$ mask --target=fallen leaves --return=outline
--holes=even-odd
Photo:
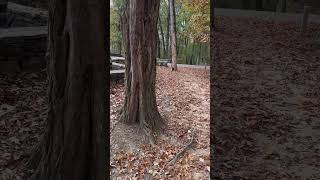
[[[30,155],[32,147],[36,144],[43,130],[46,111],[47,106],[46,101],[46,88],[47,90],[46,75],[43,73],[21,73],[19,74],[0,74],[0,132],[0,170],[2,173],[0,179],[12,178],[15,179],[26,179],[26,172],[23,166],[27,159]]]
[[[189,132],[191,125],[197,130],[197,137],[194,144],[193,149],[206,149],[209,151],[209,90],[209,71],[207,70],[180,68],[178,72],[171,72],[169,68],[161,67],[157,67],[157,77],[156,86],[157,102],[160,113],[167,121],[168,127],[162,135],[157,138],[155,147],[152,147],[148,144],[137,144],[138,149],[135,149],[133,155],[123,151],[116,152],[113,164],[116,168],[111,177],[125,177],[135,179],[144,179],[148,178],[157,179],[193,179],[194,173],[197,172],[203,177],[209,177],[209,173],[206,169],[209,165],[209,155],[201,156],[203,162],[199,160],[198,155],[187,151],[180,157],[174,165],[169,165],[168,162],[190,141]],[[118,113],[123,103],[123,96],[124,86],[121,84],[113,84],[111,100],[111,124],[117,121],[119,117]]]
[[[216,151],[216,156],[214,160],[217,175],[221,178],[227,179],[251,177],[249,179],[305,179],[312,178],[319,179],[319,172],[313,172],[307,177],[297,170],[304,166],[308,166],[312,161],[314,169],[320,165],[311,158],[315,156],[315,144],[319,144],[320,140],[317,136],[310,138],[299,136],[299,127],[307,127],[316,130],[316,121],[320,118],[319,113],[315,111],[319,106],[319,101],[313,101],[319,98],[319,73],[320,63],[318,59],[320,52],[318,47],[313,45],[315,35],[319,32],[320,28],[319,24],[310,24],[310,28],[306,37],[301,38],[298,24],[271,21],[254,18],[228,17],[216,17],[218,31],[214,34],[218,37],[216,44],[220,50],[217,65],[214,70],[212,91],[214,95],[213,98],[215,102],[211,107],[220,113],[214,113],[216,134],[214,147]],[[300,159],[287,158],[283,155],[293,153],[299,154]],[[284,142],[291,142],[298,145],[289,148]],[[272,151],[267,151],[268,147],[272,147]],[[277,169],[273,168],[275,164],[279,165]],[[260,161],[267,158],[269,161]],[[276,140],[281,137],[281,142]],[[311,145],[306,147],[306,143]],[[273,173],[264,173],[268,171]]]

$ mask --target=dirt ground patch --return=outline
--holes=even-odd
[[[301,38],[298,25],[290,23],[284,23],[248,18],[238,18],[218,17],[216,21],[218,29],[217,36],[217,43],[220,49],[220,53],[215,62],[212,91],[214,102],[211,106],[214,110],[216,144],[212,146],[216,151],[213,164],[214,173],[217,179],[320,179],[320,145],[320,97],[320,46],[315,39],[320,31],[320,24],[311,24],[307,37]]]
[[[170,68],[162,67],[157,67],[157,75],[156,88],[158,108],[161,114],[167,122],[168,126],[161,136],[157,137],[156,147],[152,148],[144,139],[142,133],[138,131],[138,127],[134,126],[129,126],[121,123],[117,123],[119,116],[119,111],[122,105],[124,96],[123,92],[124,90],[123,83],[113,84],[111,91],[111,126],[112,128],[110,146],[111,144],[111,164],[114,168],[111,172],[111,179],[121,178],[166,179],[209,179],[209,133],[210,122],[209,113],[210,102],[209,95],[209,70],[180,68],[178,72],[171,72]],[[190,141],[191,135],[189,131],[192,127],[195,132],[195,142],[190,150],[189,150],[173,165],[167,165],[168,161]]]

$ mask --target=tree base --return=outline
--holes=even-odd
[[[140,119],[141,118],[138,118],[134,121],[130,121],[129,114],[125,107],[127,106],[124,106],[120,112],[120,121],[121,121],[127,124],[139,124],[139,126],[144,133],[148,139],[151,145],[154,145],[155,143],[155,138],[154,133],[157,134],[158,134],[162,133],[166,126],[166,124],[165,120],[161,116],[158,111],[150,112],[148,113],[144,112],[143,115],[139,115],[141,116],[145,116]],[[152,116],[146,116],[146,114],[152,114]]]

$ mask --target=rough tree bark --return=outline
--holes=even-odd
[[[35,151],[29,162],[29,166],[36,171],[30,179],[43,180],[98,180],[107,178],[107,154],[106,147],[107,143],[106,134],[107,131],[106,126],[106,89],[107,83],[106,79],[109,74],[106,72],[109,65],[106,63],[107,51],[107,33],[104,32],[108,28],[106,15],[107,5],[105,0],[49,0],[48,46],[49,58],[47,67],[49,84],[49,105],[47,121],[47,129],[41,142]]]
[[[127,123],[139,123],[141,127],[153,143],[153,132],[158,132],[162,129],[164,122],[157,109],[155,90],[156,66],[157,30],[157,23],[159,12],[159,1],[141,0],[133,0],[128,2],[125,16],[127,19],[124,24],[124,33],[126,63],[125,83],[126,87],[125,94],[125,101],[123,106],[121,119]]]
[[[177,69],[177,55],[176,38],[176,26],[175,13],[175,9],[174,0],[169,0],[170,18],[170,25],[171,43],[171,54],[172,64],[171,62],[172,67],[171,67],[173,71],[176,71]]]

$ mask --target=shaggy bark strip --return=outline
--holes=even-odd
[[[156,132],[162,128],[164,124],[164,122],[157,109],[155,90],[156,64],[157,30],[157,23],[159,12],[159,1],[136,0],[128,2],[125,17],[127,18],[124,22],[124,28],[126,52],[126,86],[125,101],[122,113],[122,120],[127,123],[139,123],[144,130],[150,135],[151,131]]]
[[[107,67],[105,59],[106,55],[106,51],[105,32],[107,20],[105,17],[106,5],[104,1],[98,0],[87,1],[85,0],[78,1],[72,0],[65,1],[59,0],[51,0],[49,8],[49,37],[48,41],[49,53],[48,69],[49,89],[49,108],[47,120],[47,130],[30,163],[31,167],[36,170],[31,179],[50,180],[57,180],[106,179],[107,174],[106,169],[107,164],[105,135],[106,129],[106,106],[105,101],[106,97],[105,90],[107,73],[106,72]]]

